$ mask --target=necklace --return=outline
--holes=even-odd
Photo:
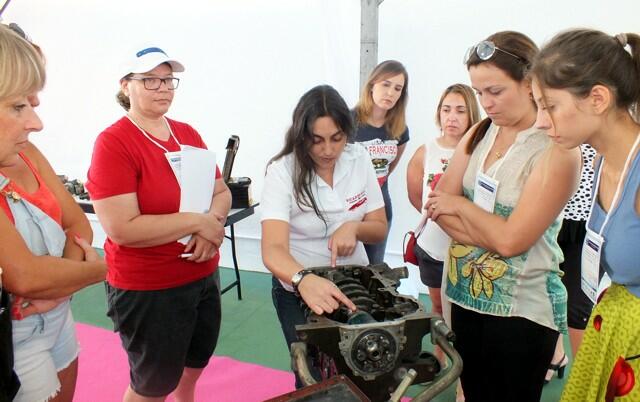
[[[494,153],[497,159],[499,159],[503,157],[504,156],[502,152],[496,151]]]

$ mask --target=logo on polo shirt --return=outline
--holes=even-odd
[[[366,193],[364,190],[356,195],[348,198],[347,197],[346,202],[348,207],[348,211],[352,211],[365,204],[367,200]]]

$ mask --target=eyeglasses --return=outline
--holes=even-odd
[[[178,88],[179,82],[179,78],[173,77],[160,78],[158,77],[131,77],[128,79],[142,81],[145,89],[150,90],[157,90],[162,86],[160,85],[164,83],[168,90],[174,90]]]
[[[496,50],[502,52],[515,58],[525,65],[529,63],[523,58],[505,50],[498,47],[491,41],[486,40],[480,42],[476,45],[469,48],[464,57],[463,62],[466,65],[473,55],[474,51],[480,60],[485,61],[491,59],[495,54]]]

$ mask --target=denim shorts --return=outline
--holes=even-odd
[[[69,301],[66,301],[47,313],[33,315],[19,321],[13,320],[14,369],[20,380],[21,386],[13,402],[31,402],[46,401],[58,393],[61,385],[58,378],[57,373],[67,367],[77,358],[79,350],[76,336],[74,320],[71,313]]]
[[[199,280],[173,288],[159,290],[141,291],[127,290],[115,288],[105,283],[108,303],[108,316],[114,321],[114,330],[119,332],[123,346],[128,355],[130,369],[131,387],[137,394],[148,397],[161,397],[169,394],[177,387],[185,367],[196,368],[205,368],[216,346],[220,328],[221,316],[220,293],[213,274]]]

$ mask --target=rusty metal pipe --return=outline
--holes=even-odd
[[[393,393],[391,394],[389,402],[399,402],[404,394],[405,394],[408,388],[412,383],[415,379],[418,373],[413,369],[409,369],[407,373],[403,378],[401,382]]]
[[[309,367],[307,361],[307,347],[305,343],[299,342],[295,342],[291,344],[292,370],[297,373],[304,386],[312,385],[317,383],[317,382],[310,372]]]
[[[463,365],[462,359],[456,350],[452,346],[449,341],[454,339],[454,333],[448,328],[442,319],[434,318],[431,321],[431,333],[432,341],[442,349],[445,354],[451,361],[447,369],[440,375],[438,375],[438,379],[427,386],[425,390],[412,399],[413,402],[424,402],[432,400],[435,396],[441,393],[458,379],[462,371]]]

